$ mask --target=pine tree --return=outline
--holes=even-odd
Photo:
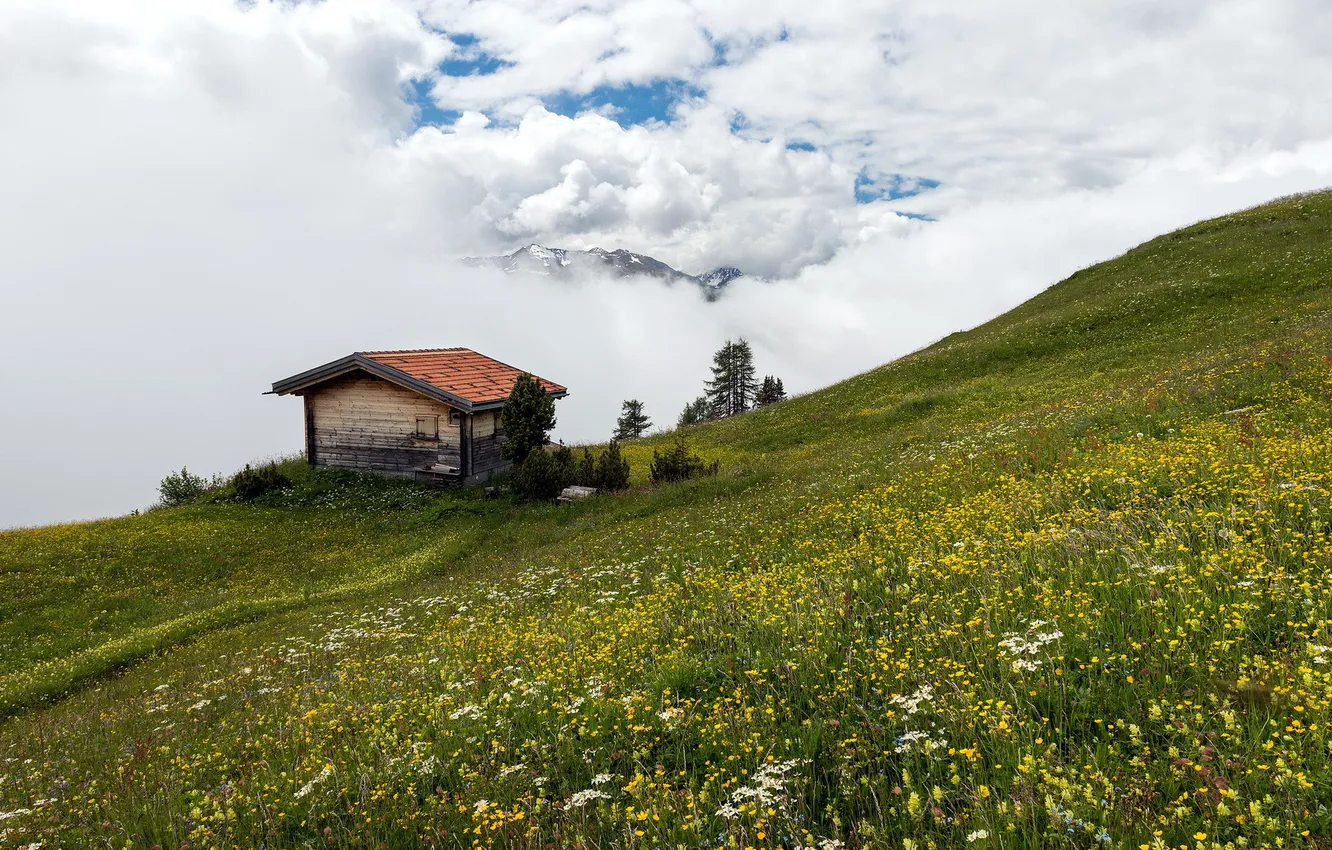
[[[501,411],[500,419],[506,440],[502,449],[505,457],[516,462],[526,461],[533,449],[544,446],[556,422],[553,398],[549,396],[541,382],[528,373],[522,373],[518,378]]]
[[[711,418],[718,418],[735,415],[750,410],[758,391],[758,384],[755,378],[752,349],[746,340],[741,339],[737,342],[728,341],[715,354],[712,369],[713,377],[706,385]]]
[[[774,376],[769,375],[764,378],[755,398],[755,407],[761,407],[786,399],[782,381]]]
[[[693,402],[685,406],[677,421],[677,427],[683,427],[697,424],[710,418],[710,406],[707,396],[700,396]]]
[[[576,470],[573,483],[582,486],[597,486],[596,461],[588,448],[584,446],[582,457],[576,462]]]
[[[620,454],[618,442],[612,440],[606,449],[602,453],[596,464],[595,485],[602,492],[623,490],[628,486],[630,466],[628,462]]]
[[[644,406],[642,402],[635,399],[623,401],[622,413],[618,419],[613,437],[614,440],[624,440],[640,438],[652,425],[650,418],[643,411]]]

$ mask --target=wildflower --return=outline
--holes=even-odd
[[[568,806],[575,808],[580,808],[596,800],[601,800],[610,799],[610,794],[604,791],[597,789],[586,789],[574,793],[569,799]]]
[[[969,833],[966,837],[966,839],[969,843],[983,840],[989,838],[989,832],[984,829],[979,829]]]
[[[932,701],[934,694],[932,686],[924,685],[909,697],[905,697],[901,695],[895,695],[889,700],[894,704],[902,706],[907,717],[914,715],[919,710],[921,705]]]
[[[450,719],[457,720],[463,718],[473,719],[474,720],[481,719],[483,715],[479,706],[473,705],[466,705],[450,713]]]

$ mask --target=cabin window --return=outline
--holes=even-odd
[[[416,437],[419,439],[426,439],[433,440],[438,439],[438,416],[418,416],[416,419]]]
[[[458,411],[455,410],[450,412],[449,417],[449,425],[461,425],[461,418],[462,414]]]

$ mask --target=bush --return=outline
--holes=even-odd
[[[570,480],[572,469],[572,455],[566,448],[560,451],[569,455],[567,462],[563,462],[558,453],[551,453],[540,447],[534,447],[523,462],[516,467],[511,478],[511,483],[516,494],[523,498],[533,500],[550,500],[557,497]]]
[[[584,447],[582,456],[577,462],[573,479],[573,483],[583,486],[600,487],[597,463],[588,448]]]
[[[719,471],[720,461],[713,461],[710,465],[696,455],[690,455],[684,437],[677,437],[674,446],[664,452],[654,451],[650,471],[651,480],[655,483],[684,481],[703,475],[714,475]]]
[[[594,486],[603,491],[615,491],[625,489],[628,485],[630,467],[628,461],[622,457],[619,448],[618,442],[612,440],[607,447],[601,454],[596,464],[595,474],[587,486]],[[589,452],[585,458],[585,462],[590,462],[591,457]]]
[[[550,500],[556,498],[564,488],[573,485],[593,487],[603,492],[622,490],[628,486],[630,465],[622,456],[617,442],[613,441],[595,459],[589,449],[584,448],[581,457],[576,457],[571,449],[562,446],[552,452],[539,447],[532,449],[527,458],[513,470],[509,485],[519,497],[530,500]]]
[[[209,488],[209,483],[201,477],[189,473],[185,466],[177,473],[173,472],[162,479],[159,485],[160,503],[165,506],[178,506],[193,502]]]
[[[267,493],[289,487],[292,483],[291,479],[279,470],[274,462],[255,469],[248,464],[229,481],[235,500],[242,502],[250,502]]]

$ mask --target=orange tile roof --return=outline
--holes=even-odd
[[[385,366],[393,368],[475,405],[501,401],[508,397],[518,377],[524,371],[465,348],[447,348],[449,349],[360,352],[361,355]],[[567,388],[535,375],[549,393],[565,393]]]

